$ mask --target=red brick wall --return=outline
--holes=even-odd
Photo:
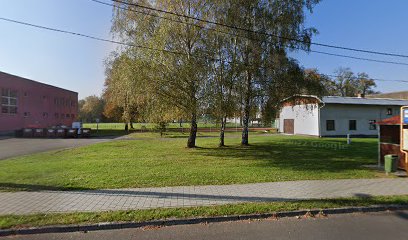
[[[0,132],[11,131],[27,127],[39,127],[43,128],[58,125],[63,125],[70,126],[74,120],[76,120],[78,113],[78,93],[51,86],[0,72],[0,96],[1,94],[1,89],[11,89],[17,91],[17,114],[2,113],[0,109]],[[64,114],[64,118],[60,116]]]

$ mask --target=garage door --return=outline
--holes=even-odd
[[[284,119],[284,133],[287,134],[294,134],[294,119]]]

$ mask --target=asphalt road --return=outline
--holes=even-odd
[[[28,239],[32,240],[47,239],[62,240],[67,239],[102,240],[119,239],[123,240],[132,239],[144,240],[149,239],[173,239],[177,240],[190,239],[212,240],[216,239],[223,240],[255,239],[259,240],[266,239],[280,239],[284,240],[289,239],[316,240],[334,240],[367,239],[374,240],[379,239],[408,240],[408,211],[403,212],[399,212],[370,214],[358,214],[338,215],[319,218],[306,218],[302,219],[290,218],[275,220],[267,220],[250,222],[248,221],[212,224],[204,225],[188,225],[150,229],[133,229],[102,231],[83,233],[47,234],[24,236],[13,236],[5,239]]]
[[[13,157],[54,150],[64,149],[69,148],[73,148],[87,145],[107,141],[111,139],[98,139],[94,138],[86,139],[35,139],[13,138],[0,138],[0,160],[2,160]]]

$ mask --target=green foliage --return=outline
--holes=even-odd
[[[78,118],[82,121],[91,123],[96,121],[96,119],[100,119],[101,121],[106,118],[105,117],[103,113],[105,105],[105,103],[103,99],[97,96],[93,95],[93,96],[86,97],[84,100],[80,100],[79,103],[79,114]]]
[[[291,93],[299,93],[310,85],[301,83],[302,70],[295,61],[288,58],[287,51],[299,49],[308,50],[311,37],[317,32],[314,28],[304,28],[306,11],[311,11],[318,0],[305,0],[293,2],[284,0],[264,1],[254,0],[248,1],[180,0],[136,1],[140,4],[173,12],[180,15],[161,18],[129,11],[131,0],[115,3],[112,31],[116,37],[123,41],[148,48],[137,48],[129,47],[120,49],[113,56],[108,66],[105,95],[107,102],[106,112],[116,113],[119,108],[123,113],[123,119],[128,122],[137,117],[157,123],[178,119],[189,119],[191,126],[188,147],[194,147],[197,130],[196,123],[201,114],[211,115],[224,125],[227,118],[242,115],[244,119],[245,144],[248,143],[248,125],[251,118],[256,118],[260,111],[282,100],[282,91],[286,97]],[[186,15],[205,20],[214,21],[249,29],[249,32],[217,25],[181,16]],[[265,34],[257,34],[250,31],[261,31],[281,36],[281,38],[270,37]],[[287,78],[292,78],[291,84],[285,84]],[[291,38],[300,39],[305,41],[292,41]]]
[[[376,84],[374,80],[369,78],[368,74],[364,73],[358,73],[357,76],[352,72],[350,68],[340,68],[335,72],[336,76],[333,82],[334,88],[335,90],[334,95],[339,95],[345,97],[356,97],[360,94],[364,96],[370,94],[376,93],[374,90]]]

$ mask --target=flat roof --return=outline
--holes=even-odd
[[[8,77],[17,78],[21,80],[23,80],[35,83],[35,84],[39,84],[50,87],[55,88],[62,90],[67,91],[78,94],[79,93],[71,90],[70,90],[58,87],[51,85],[36,81],[22,77],[15,75],[7,73],[0,71],[0,78],[2,78],[4,76]]]
[[[401,99],[397,99],[375,98],[369,98],[349,97],[327,96],[322,98],[322,101],[327,104],[341,104],[362,105],[378,105],[399,106],[407,106],[408,104],[408,100]]]

